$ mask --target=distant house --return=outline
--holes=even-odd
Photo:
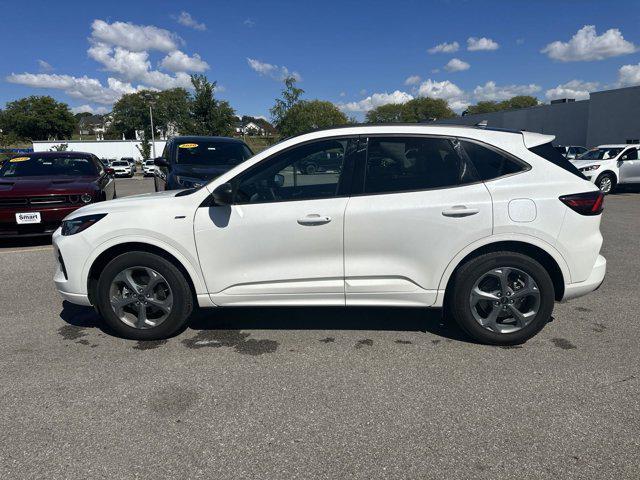
[[[275,129],[269,122],[262,118],[257,118],[245,116],[240,119],[238,118],[234,124],[234,128],[236,135],[266,136],[270,136],[276,133]]]
[[[86,136],[95,135],[95,140],[104,140],[104,135],[109,123],[106,116],[98,115],[88,115],[80,118],[79,123],[79,132],[81,136]]]

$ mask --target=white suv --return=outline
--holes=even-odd
[[[587,152],[571,162],[589,179],[593,182],[605,193],[612,193],[618,184],[640,184],[640,165],[639,152],[640,146],[636,145],[620,144],[616,145],[602,145]]]
[[[427,125],[383,126],[354,126],[310,133],[281,142],[228,171],[200,189],[145,194],[84,207],[69,215],[53,238],[58,267],[53,281],[64,298],[73,303],[94,306],[116,333],[133,339],[156,339],[169,336],[184,326],[195,302],[201,307],[250,306],[358,306],[447,307],[465,331],[478,341],[495,344],[519,344],[537,333],[549,321],[555,302],[590,293],[603,282],[607,261],[600,255],[602,194],[551,147],[552,136],[466,127]],[[330,154],[341,158],[340,165],[331,171],[302,175],[298,167],[311,157]]]

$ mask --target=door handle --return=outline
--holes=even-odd
[[[460,218],[470,216],[479,213],[479,209],[470,208],[466,208],[468,207],[462,205],[458,205],[451,208],[450,209],[446,209],[442,211],[442,215],[447,217]]]
[[[297,219],[297,223],[304,226],[310,226],[327,224],[331,221],[331,217],[327,216],[323,216],[318,214],[309,214],[304,217]]]

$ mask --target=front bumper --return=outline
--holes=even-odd
[[[53,279],[57,290],[64,300],[78,305],[89,306],[91,305],[88,294],[86,279],[81,278],[85,260],[90,252],[91,248],[83,238],[74,236],[62,236],[61,229],[57,229],[53,234],[52,241],[55,259],[56,259],[56,268]]]
[[[569,284],[565,284],[565,291],[562,300],[563,302],[569,300],[585,295],[599,288],[603,282],[606,274],[606,258],[599,254],[593,268],[586,281]]]

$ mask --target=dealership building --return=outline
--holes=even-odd
[[[520,109],[480,114],[466,115],[453,119],[441,120],[437,123],[448,123],[473,125],[486,120],[489,127],[529,131],[555,135],[556,139],[554,143],[560,145],[575,145],[592,147],[603,144],[611,144],[640,143],[640,86],[589,93],[590,99],[577,101],[570,99],[555,100],[548,104]]]

